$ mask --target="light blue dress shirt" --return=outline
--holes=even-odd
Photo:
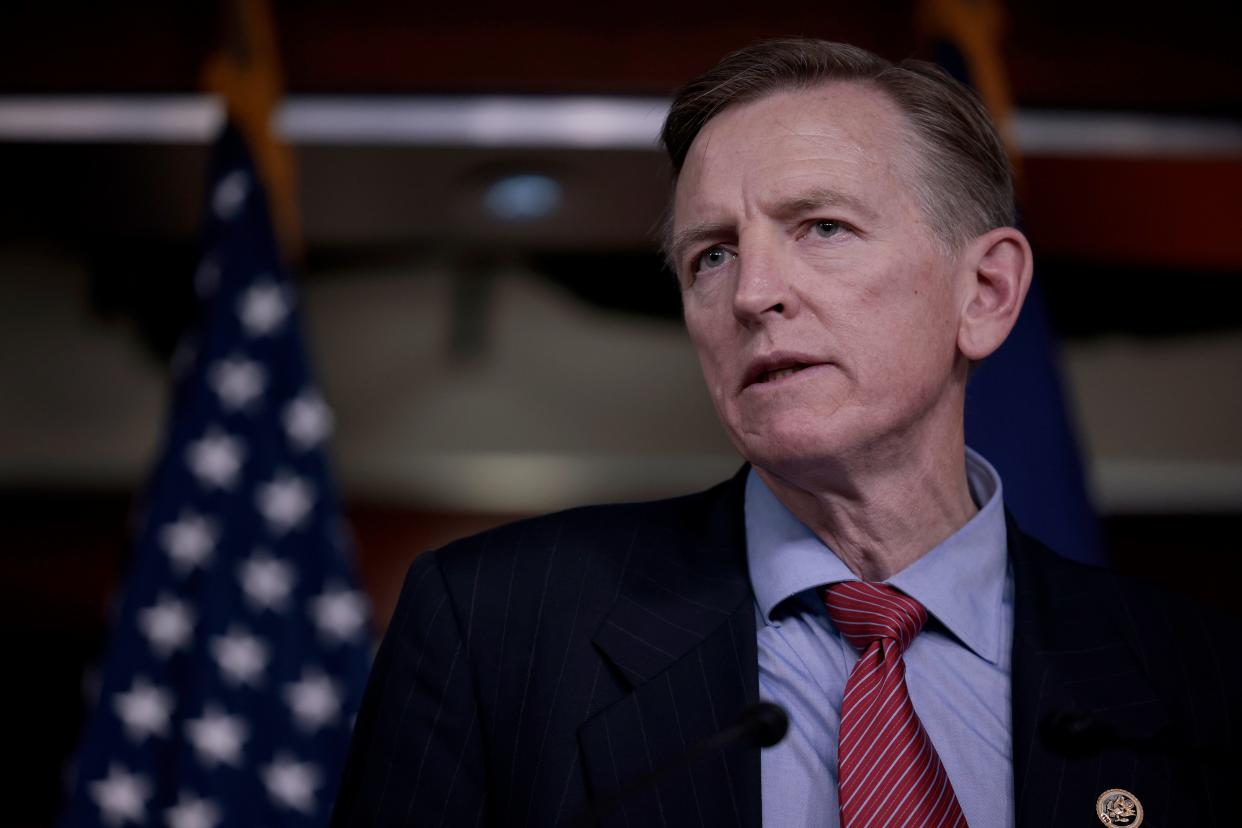
[[[904,654],[910,698],[944,765],[971,828],[1007,828],[1014,825],[1010,709],[1010,666],[1013,614],[1012,576],[1009,572],[1001,480],[993,467],[977,453],[966,449],[966,476],[979,511],[951,536],[886,582],[920,601],[929,611],[929,622]],[[858,656],[829,621],[817,588],[833,582],[859,580],[823,543],[785,507],[752,469],[746,484],[745,501],[748,565],[756,599],[760,697],[782,705],[789,713],[790,729],[782,743],[761,752],[763,825],[787,828],[839,826],[836,752],[840,710],[846,682]]]

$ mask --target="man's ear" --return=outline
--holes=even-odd
[[[1011,226],[994,229],[968,242],[960,259],[965,287],[957,341],[960,352],[971,361],[983,360],[1001,345],[1015,324],[1031,281],[1033,270],[1033,255],[1028,241],[1022,232]]]

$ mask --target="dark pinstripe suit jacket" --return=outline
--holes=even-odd
[[[754,606],[746,569],[742,501],[744,474],[699,495],[647,504],[592,507],[522,522],[461,541],[415,559],[373,670],[336,806],[335,825],[556,825],[580,821],[590,798],[606,796],[724,727],[758,696]],[[1016,591],[1012,688],[1013,760],[1018,826],[1098,826],[1094,801],[1105,788],[1122,787],[1138,795],[1150,826],[1232,824],[1242,818],[1228,765],[1237,751],[1242,703],[1236,626],[1150,591],[1060,559],[1010,526],[1010,552]],[[713,753],[635,795],[601,821],[616,826],[759,826],[760,767],[758,750],[737,747]],[[1062,712],[1078,714],[1086,733],[1070,745],[1085,755],[1066,756],[1039,723]]]

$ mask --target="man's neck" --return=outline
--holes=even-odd
[[[943,449],[909,453],[900,463],[851,469],[833,475],[835,485],[807,485],[756,467],[757,472],[777,498],[836,554],[855,575],[866,581],[883,581],[910,565],[966,523],[978,511],[971,496],[965,470],[964,444],[959,440]]]

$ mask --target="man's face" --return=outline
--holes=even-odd
[[[690,149],[675,192],[672,253],[682,288],[686,323],[719,415],[739,451],[761,469],[794,475],[828,461],[888,461],[902,453],[916,452],[961,426],[960,393],[966,367],[955,346],[963,293],[954,260],[937,240],[911,186],[919,163],[903,115],[882,93],[861,84],[837,83],[811,89],[781,92],[725,110],[706,125]]]

